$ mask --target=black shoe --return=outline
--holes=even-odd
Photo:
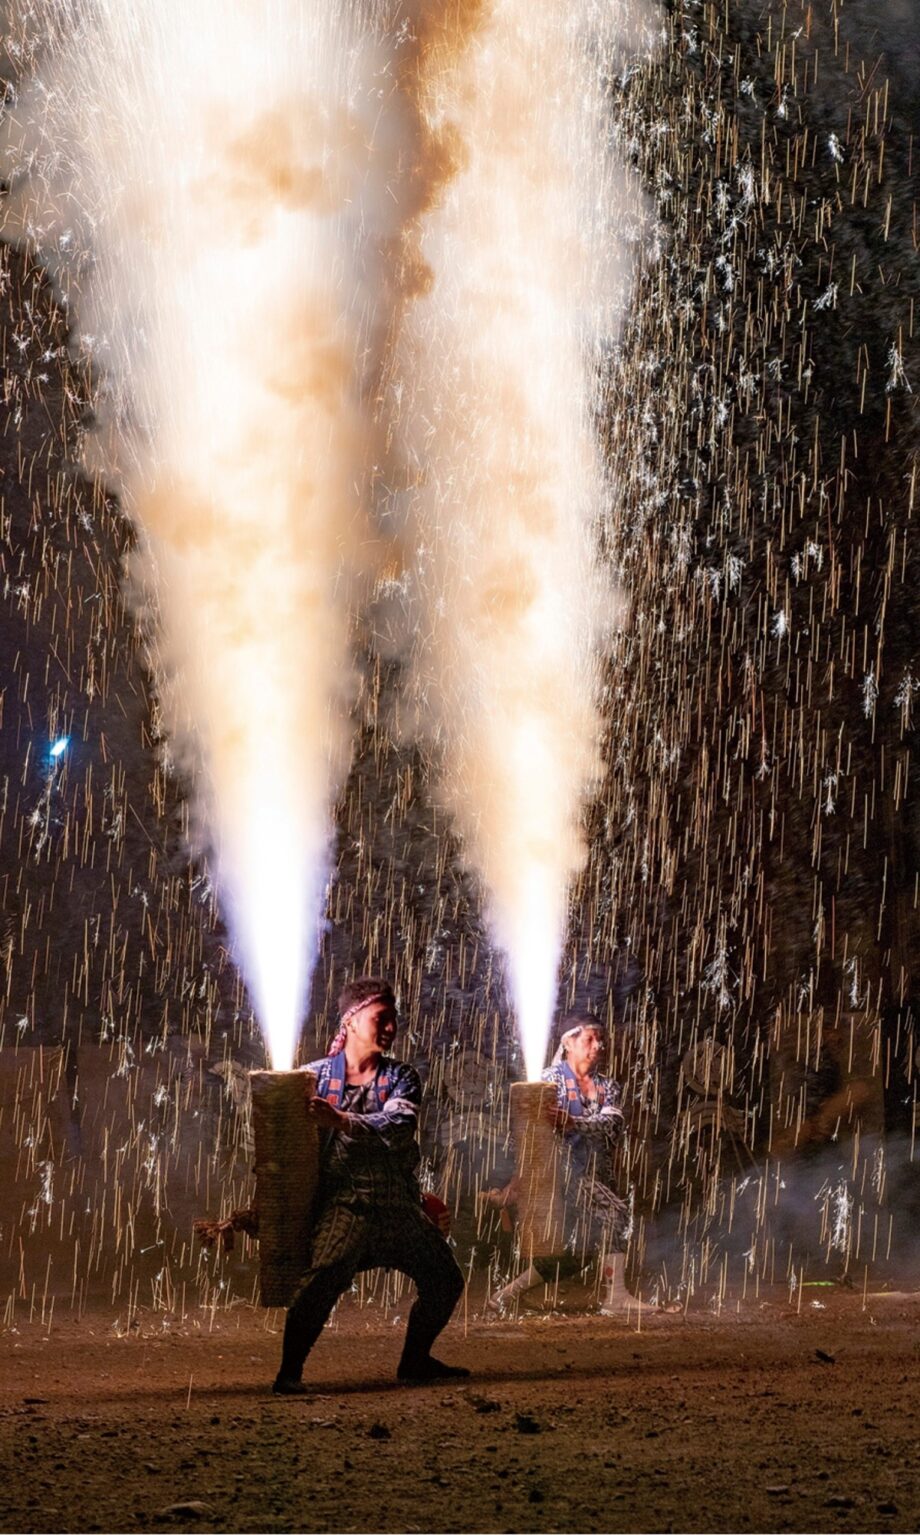
[[[469,1378],[471,1373],[468,1368],[449,1365],[430,1356],[420,1360],[402,1361],[397,1369],[397,1378],[402,1381],[425,1382],[425,1381]]]
[[[300,1396],[308,1394],[309,1389],[301,1380],[284,1377],[279,1375],[274,1381],[271,1389],[273,1394],[285,1396]]]

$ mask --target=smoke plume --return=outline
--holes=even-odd
[[[51,7],[39,76],[17,104],[10,227],[39,246],[69,301],[76,343],[90,355],[97,378],[95,450],[137,531],[130,581],[143,614],[169,745],[194,787],[197,819],[273,1061],[284,1068],[293,1058],[325,887],[330,802],[348,764],[349,627],[369,549],[361,510],[371,414],[363,400],[373,327],[374,242],[364,236],[384,198],[373,178],[374,85],[381,65],[352,8],[309,0],[225,4],[210,0],[98,0],[91,6]]]
[[[617,42],[607,9],[585,0],[568,7],[531,6],[523,0],[484,0],[476,5],[429,8],[424,67],[419,71],[420,181],[430,180],[430,207],[415,224],[414,294],[401,313],[390,380],[391,422],[410,488],[393,498],[387,513],[413,552],[405,603],[415,637],[411,682],[419,723],[440,760],[442,790],[471,866],[481,878],[492,931],[505,952],[529,1078],[539,1074],[555,998],[570,879],[586,856],[581,812],[597,773],[599,654],[622,605],[597,555],[601,525],[611,512],[611,492],[594,439],[600,356],[614,336],[628,289],[628,250],[622,224],[626,184],[611,159],[604,95]]]

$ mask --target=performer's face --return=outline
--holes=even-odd
[[[593,1070],[602,1055],[604,1044],[603,1036],[594,1029],[585,1027],[569,1046],[567,1053],[574,1071],[582,1075],[587,1075]]]
[[[348,1022],[347,1028],[357,1045],[370,1052],[375,1051],[385,1052],[391,1046],[397,1030],[397,1020],[392,1008],[387,1003],[378,1001],[370,1003],[354,1015]]]

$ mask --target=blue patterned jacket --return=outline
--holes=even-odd
[[[596,1095],[592,1101],[582,1099],[573,1070],[564,1062],[550,1067],[542,1073],[542,1080],[553,1084],[556,1090],[556,1106],[567,1111],[572,1118],[564,1137],[564,1177],[567,1194],[567,1246],[586,1257],[591,1250],[626,1251],[631,1225],[630,1207],[614,1190],[612,1152],[624,1129],[620,1084],[600,1073],[592,1075]]]
[[[388,1206],[410,1203],[417,1207],[421,1199],[417,1176],[420,1153],[417,1138],[417,1123],[422,1094],[420,1076],[410,1064],[382,1056],[375,1077],[366,1090],[346,1088],[344,1052],[311,1062],[307,1068],[317,1076],[316,1094],[344,1110],[349,1120],[347,1131],[332,1131],[323,1138],[320,1197],[342,1203]],[[358,1102],[353,1108],[349,1101],[356,1097]]]
[[[621,1087],[612,1078],[599,1074],[593,1076],[596,1096],[593,1101],[584,1101],[578,1091],[576,1078],[570,1067],[563,1062],[551,1066],[542,1072],[541,1080],[552,1083],[556,1090],[557,1107],[566,1110],[576,1122],[566,1135],[565,1142],[573,1163],[581,1174],[590,1174],[606,1181],[611,1177],[611,1153],[624,1130],[624,1117],[621,1105]]]

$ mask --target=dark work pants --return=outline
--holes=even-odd
[[[280,1377],[299,1381],[305,1360],[340,1296],[349,1288],[358,1272],[378,1267],[397,1270],[412,1279],[418,1290],[409,1317],[402,1362],[411,1366],[428,1358],[433,1342],[448,1321],[464,1289],[463,1275],[445,1239],[416,1205],[370,1208],[330,1204],[319,1213],[311,1244],[309,1265],[286,1316]]]

